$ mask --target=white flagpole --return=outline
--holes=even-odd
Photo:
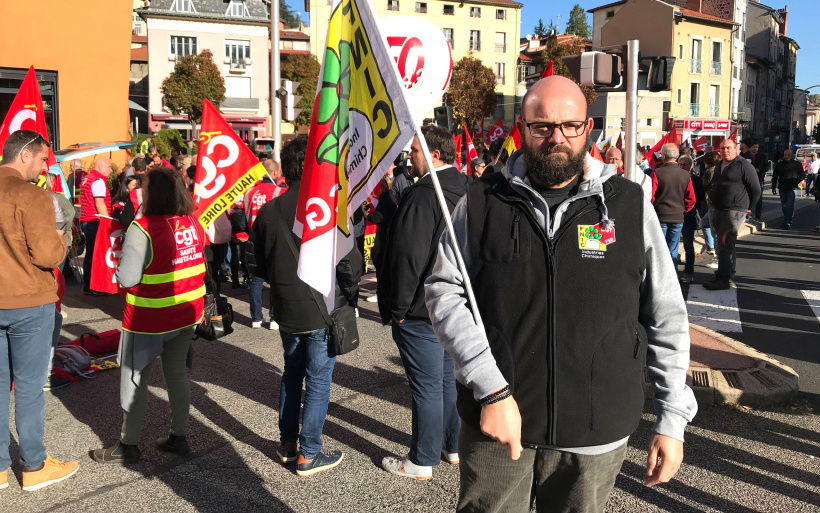
[[[430,173],[439,203],[445,222],[447,231],[453,244],[453,248],[459,270],[462,274],[464,283],[464,287],[468,297],[468,301],[472,308],[473,315],[477,326],[484,330],[478,307],[471,284],[471,282],[459,246],[454,230],[449,210],[442,189],[432,162],[432,160],[428,146],[419,126],[416,126],[416,134]]]

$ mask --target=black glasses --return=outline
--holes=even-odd
[[[564,137],[568,138],[572,138],[580,136],[586,132],[587,121],[567,121],[562,123],[539,122],[527,123],[525,125],[533,138],[547,138],[551,137],[555,129],[559,128]]]

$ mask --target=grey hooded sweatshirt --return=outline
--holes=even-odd
[[[693,392],[686,384],[690,344],[687,310],[655,211],[647,199],[643,211],[643,237],[646,269],[642,275],[640,309],[648,345],[646,361],[650,380],[655,392],[653,403],[657,416],[654,432],[683,441],[685,427],[697,413],[697,405]],[[452,237],[445,230],[440,241],[437,260],[432,273],[425,283],[426,303],[432,324],[441,344],[454,360],[456,379],[472,391],[477,401],[508,384],[497,365],[480,319],[476,320],[468,304],[464,274],[459,270]],[[615,175],[615,166],[605,165],[587,155],[584,165],[584,175],[576,193],[558,206],[552,220],[546,202],[531,186],[526,170],[522,152],[518,151],[510,158],[502,172],[516,192],[531,204],[547,237],[553,238],[570,203],[580,198],[597,195],[604,201],[603,183]],[[467,197],[459,202],[452,217],[456,240],[468,273],[471,269],[470,244],[476,242],[468,240]],[[555,448],[567,452],[582,454],[604,454],[628,442],[628,437],[613,443],[589,447]],[[601,223],[610,223],[605,205],[601,203]],[[594,312],[596,305],[590,305],[590,312]]]

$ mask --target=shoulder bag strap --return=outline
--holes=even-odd
[[[292,233],[288,229],[285,222],[280,203],[278,198],[274,200],[274,207],[278,224],[286,242],[297,262],[299,259],[299,253],[294,242]],[[316,303],[329,329],[333,325],[333,322],[328,313],[323,299],[316,290],[308,285],[314,300]]]

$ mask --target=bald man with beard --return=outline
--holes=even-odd
[[[511,156],[503,170],[473,183],[453,213],[454,239],[446,231],[440,241],[437,263],[426,285],[426,303],[438,340],[454,360],[458,394],[457,405],[462,424],[459,439],[460,492],[457,511],[529,512],[533,504],[542,512],[602,512],[625,457],[628,440],[640,422],[644,404],[644,371],[648,367],[657,418],[649,444],[645,485],[650,486],[671,480],[683,460],[683,431],[698,409],[693,393],[686,383],[690,344],[686,308],[657,216],[638,185],[616,175],[615,166],[598,162],[587,154],[589,133],[593,125],[583,93],[575,83],[558,75],[540,80],[525,95],[519,127],[523,147]],[[478,303],[470,306],[455,254],[456,243],[463,257]],[[480,312],[481,324],[474,319],[473,310]]]

